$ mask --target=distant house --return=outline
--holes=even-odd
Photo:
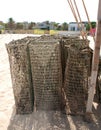
[[[49,30],[50,29],[50,25],[45,21],[46,22],[39,23],[38,22],[36,26],[38,29]]]
[[[1,31],[5,29],[6,28],[2,25],[0,25],[0,34],[3,32]]]
[[[83,28],[81,28],[81,24],[80,23],[80,28],[78,27],[78,23],[76,22],[70,22],[68,26],[68,31],[79,31]],[[86,30],[86,26],[87,22],[82,22],[83,26],[84,26],[84,30]]]
[[[37,29],[48,30],[56,30],[55,22],[51,22],[46,21],[39,23],[36,23],[35,27],[34,25],[33,28],[33,29]]]
[[[4,26],[0,25],[0,30],[4,29]]]
[[[50,28],[50,30],[55,30],[56,28],[54,22],[50,22],[50,26],[49,24]]]
[[[26,30],[27,30],[29,26],[28,22],[24,21],[26,22],[23,22],[23,29]]]

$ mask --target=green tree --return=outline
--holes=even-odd
[[[0,26],[2,26],[2,29],[5,29],[5,22],[4,24],[1,20],[0,22]]]
[[[4,26],[5,24],[1,21],[0,20],[0,25]]]
[[[8,27],[8,23],[5,23],[5,28],[7,31]]]
[[[45,22],[47,26],[47,30],[50,30],[50,22],[48,20]]]
[[[54,22],[53,24],[55,29],[58,30],[59,24],[59,23]]]
[[[92,28],[96,28],[96,22],[91,22],[91,24]],[[89,31],[90,29],[90,27],[88,23],[86,26],[86,30]]]
[[[92,28],[96,28],[96,22],[91,22]]]
[[[57,30],[61,30],[61,25],[58,25],[57,28]]]
[[[68,25],[65,21],[61,26],[61,30],[68,30]]]
[[[35,22],[31,22],[30,24],[29,22],[29,29],[33,29],[34,26],[35,28],[36,23]]]
[[[19,22],[17,23],[16,24],[16,29],[23,29],[23,24]]]
[[[11,30],[15,29],[15,23],[13,19],[14,18],[9,18],[8,23],[8,29]]]

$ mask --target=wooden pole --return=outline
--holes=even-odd
[[[91,79],[89,87],[89,91],[87,104],[86,113],[92,113],[92,106],[95,92],[96,82],[98,69],[99,61],[100,52],[101,38],[101,0],[99,0],[98,12],[97,23],[96,33],[95,42],[95,47],[93,55],[92,66]]]
[[[82,29],[82,33],[84,34],[81,35],[85,36],[86,41],[87,39],[87,37],[84,30],[84,25],[83,25],[81,17],[77,6],[76,0],[74,0],[74,4],[79,18]]]
[[[80,27],[81,29],[79,21],[77,17],[76,12],[73,6],[73,4],[71,0],[67,0],[71,9],[72,12],[76,21],[80,30]],[[80,31],[81,35],[84,40],[85,38],[81,30]]]
[[[92,27],[88,13],[86,7],[84,0],[82,0],[82,1],[85,11],[88,21],[90,28],[91,30],[92,28]],[[93,39],[95,43],[95,38],[93,32],[92,34],[93,38]]]

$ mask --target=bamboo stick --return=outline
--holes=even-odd
[[[84,2],[84,0],[82,0],[82,1],[84,8],[88,21],[90,28],[91,30],[92,28],[92,27],[89,16],[87,11],[86,6]],[[93,32],[92,34],[93,38],[93,39],[95,43],[95,38]]]
[[[85,37],[86,41],[87,39],[87,37],[84,31],[84,25],[83,25],[81,17],[77,6],[76,0],[74,0],[74,4],[79,18],[82,29],[82,32]]]
[[[72,12],[76,21],[80,30],[81,27],[80,26],[80,24],[76,14],[75,9],[74,10],[73,4],[71,0],[67,0],[71,9]],[[84,35],[83,35],[81,30],[80,31],[81,35],[83,39],[85,39]]]

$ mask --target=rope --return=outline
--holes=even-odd
[[[85,6],[84,0],[82,0],[82,1],[85,11],[88,21],[90,28],[92,31],[92,26],[90,20],[86,7],[86,4]],[[95,43],[95,38],[93,32],[92,34],[93,38],[93,39]]]

